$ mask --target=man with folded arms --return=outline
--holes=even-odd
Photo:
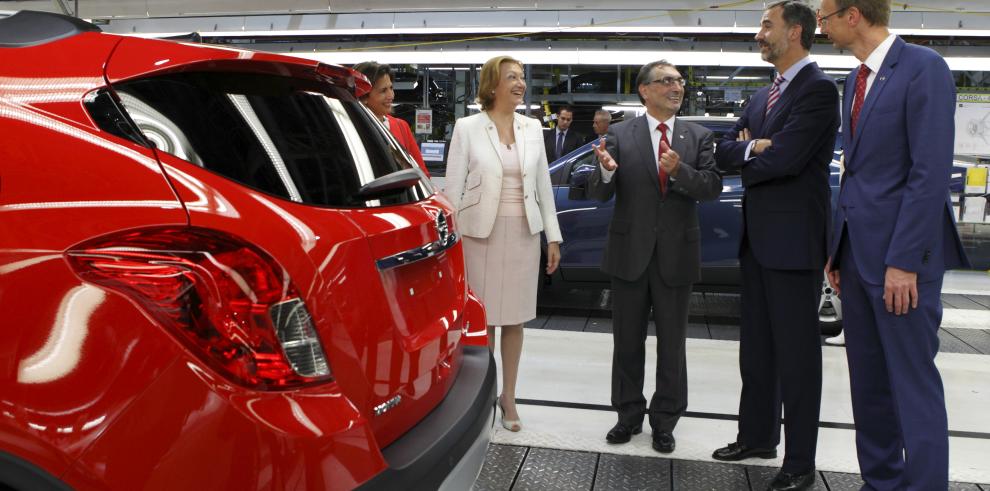
[[[712,458],[724,461],[776,457],[781,425],[781,405],[785,415],[786,454],[781,469],[766,489],[797,490],[810,488],[815,480],[815,461],[822,380],[822,359],[817,311],[823,278],[830,214],[830,167],[839,119],[837,86],[809,57],[816,21],[814,12],[802,3],[784,0],[765,9],[757,39],[763,60],[772,63],[778,72],[772,85],[757,92],[734,127],[717,146],[716,159],[720,169],[740,169],[743,188],[743,230],[739,252],[742,276],[740,343],[740,371],[742,382],[737,440],[715,451]]]

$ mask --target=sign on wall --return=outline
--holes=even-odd
[[[990,94],[960,93],[957,97],[957,104],[955,116],[955,144],[954,153],[961,155],[990,156]]]
[[[428,134],[432,133],[432,121],[433,117],[432,110],[427,109],[425,110],[416,110],[415,120],[416,124],[415,134]]]

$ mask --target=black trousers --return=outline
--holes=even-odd
[[[782,471],[796,473],[807,472],[815,463],[822,380],[822,356],[817,311],[821,293],[822,270],[777,270],[765,268],[759,264],[749,248],[745,246],[741,259],[743,282],[741,303],[740,362],[742,389],[740,400],[738,441],[751,447],[775,448],[780,442],[781,404],[784,410],[786,449]]]
[[[685,341],[691,285],[671,287],[665,284],[661,278],[655,254],[646,271],[641,277],[632,282],[612,277],[613,303],[613,335],[612,390],[611,401],[618,414],[618,421],[627,426],[634,426],[641,423],[646,412],[646,401],[643,394],[645,362],[645,343],[647,336],[649,314],[652,306],[657,335],[656,390],[651,399],[649,409],[650,425],[654,431],[660,430],[672,432],[678,420],[687,408],[687,376],[685,352]]]

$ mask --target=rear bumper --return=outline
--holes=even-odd
[[[424,419],[400,438],[381,451],[389,467],[361,486],[361,490],[394,489],[467,489],[475,480],[483,462],[494,419],[494,403],[496,395],[497,370],[493,358],[487,346],[469,346],[465,345],[462,365],[454,384],[443,401]]]

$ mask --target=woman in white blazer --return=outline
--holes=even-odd
[[[559,264],[561,235],[557,220],[540,122],[515,113],[516,106],[523,102],[526,88],[521,62],[510,57],[500,56],[489,60],[481,69],[478,101],[483,109],[481,113],[460,119],[455,123],[447,165],[445,193],[456,211],[456,225],[463,238],[469,286],[485,303],[490,348],[494,349],[495,326],[501,326],[501,347],[503,379],[503,391],[497,402],[502,412],[501,425],[511,431],[519,431],[521,427],[515,401],[515,391],[523,339],[523,325],[536,317],[536,302],[540,260],[540,232],[545,233],[548,245],[547,274],[552,273]]]

